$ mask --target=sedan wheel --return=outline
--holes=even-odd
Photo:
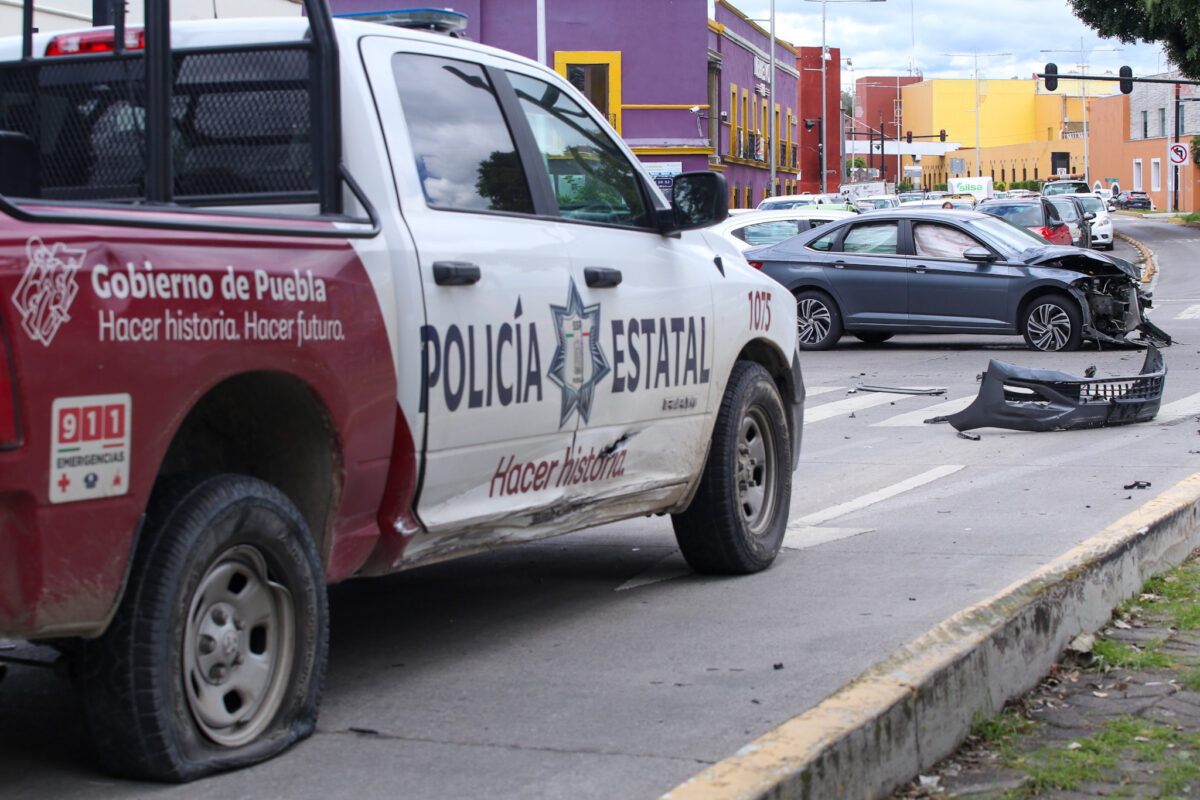
[[[832,299],[824,293],[816,290],[807,290],[797,294],[797,316],[798,338],[800,348],[806,350],[822,350],[831,348],[842,335],[843,327],[840,313]]]
[[[1028,307],[1023,326],[1024,338],[1031,348],[1044,351],[1078,350],[1081,340],[1081,316],[1078,307],[1070,298],[1055,294],[1038,298]]]

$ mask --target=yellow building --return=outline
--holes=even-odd
[[[1114,84],[1061,79],[1057,91],[1048,93],[1040,79],[1015,79],[997,80],[981,78],[978,82],[973,79],[932,79],[901,87],[903,129],[919,137],[930,137],[945,129],[947,141],[960,144],[959,149],[941,156],[921,156],[921,184],[928,189],[945,183],[948,178],[980,174],[1006,184],[1016,181],[1045,180],[1060,174],[1082,174],[1084,169],[1083,106],[1085,90],[1089,98],[1109,95]],[[951,159],[963,159],[962,170],[951,171]],[[976,106],[980,120],[976,129]],[[911,156],[903,160],[911,167]]]

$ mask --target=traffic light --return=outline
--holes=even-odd
[[[1122,94],[1131,94],[1133,87],[1133,73],[1131,67],[1127,66],[1122,66],[1119,70],[1119,78],[1120,76],[1119,87]]]
[[[1058,71],[1056,63],[1046,63],[1044,70],[1045,87],[1047,91],[1056,91],[1058,84]]]
[[[913,135],[911,131],[907,131],[906,136],[906,143],[911,144],[913,140]]]
[[[945,142],[947,138],[947,133],[945,129],[941,129],[939,134],[939,138],[941,142]]]

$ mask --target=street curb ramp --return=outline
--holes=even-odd
[[[1147,578],[1183,561],[1200,543],[1200,473],[1196,473],[1067,553],[985,601],[960,612],[876,664],[833,695],[662,796],[662,800],[822,800],[833,798],[881,798],[955,751],[975,721],[997,714],[1007,700],[1023,695],[1040,682],[1075,635],[1102,628],[1116,605],[1140,591]]]

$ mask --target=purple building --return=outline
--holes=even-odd
[[[675,173],[708,169],[723,172],[730,187],[732,207],[753,207],[768,194],[772,146],[776,156],[776,194],[794,193],[798,185],[797,134],[798,77],[795,48],[777,39],[773,115],[769,106],[769,34],[725,0],[715,0],[715,19],[708,19],[704,0],[608,0],[602,3],[581,3],[576,0],[541,0],[545,15],[539,21],[538,0],[455,0],[453,10],[468,15],[467,38],[537,59],[566,77],[598,107],[663,187]],[[387,10],[404,4],[389,0],[329,0],[334,14]]]

